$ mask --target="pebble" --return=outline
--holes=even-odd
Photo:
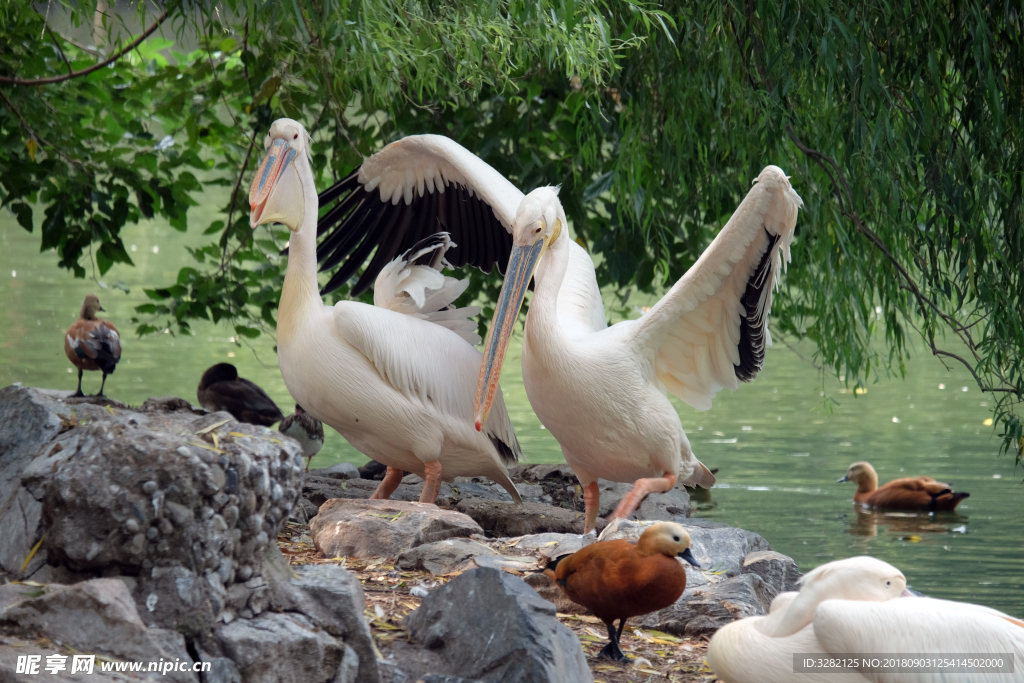
[[[189,449],[183,446],[182,446],[178,448],[177,449],[177,453],[183,457],[187,457],[191,455]]]
[[[142,488],[145,493],[150,494],[154,493],[158,488],[158,484],[154,481],[151,480],[144,483]]]

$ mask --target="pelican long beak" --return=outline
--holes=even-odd
[[[530,281],[538,264],[545,243],[543,239],[530,246],[513,245],[505,278],[485,345],[485,353],[478,381],[476,395],[475,426],[479,432],[487,420],[498,386],[502,365],[512,333]]]
[[[294,203],[291,207],[277,206],[284,202],[280,199],[273,201],[281,195],[290,195],[290,192],[274,192],[278,187],[293,184],[301,186],[295,173],[286,173],[298,153],[296,149],[288,147],[285,139],[274,139],[258,169],[251,185],[249,196],[251,210],[250,219],[250,227],[255,228],[261,224],[271,222],[284,222],[283,217],[294,213]],[[282,211],[288,207],[291,211]]]

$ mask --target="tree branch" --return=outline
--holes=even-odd
[[[0,76],[0,83],[24,86],[35,86],[56,83],[84,76],[107,66],[135,48],[158,28],[169,15],[169,11],[165,11],[154,23],[132,42],[107,59],[83,70],[60,76],[38,79],[23,79]]]
[[[37,134],[13,104],[7,97],[1,89],[0,96],[8,107],[20,121],[31,137],[35,140],[42,146],[44,145],[53,149],[71,163],[78,167],[81,171],[85,172],[85,169],[81,162],[70,156],[62,150]]]
[[[74,71],[69,61],[59,43],[56,37],[47,25],[46,31],[50,36],[56,46],[68,69],[69,75],[73,75]]]

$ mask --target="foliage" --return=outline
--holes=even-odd
[[[542,184],[562,184],[561,196],[578,237],[597,255],[599,282],[621,292],[650,291],[680,277],[713,238],[761,168],[771,162],[786,169],[805,201],[791,268],[772,314],[775,336],[812,338],[823,361],[857,385],[883,373],[903,374],[913,339],[947,362],[963,363],[996,399],[994,413],[1006,449],[1021,458],[1024,444],[1019,402],[1024,398],[1024,62],[1020,6],[1009,2],[845,3],[816,0],[801,3],[574,0],[492,0],[482,3],[315,0],[265,4],[228,0],[224,8],[170,4],[167,22],[192,52],[175,52],[168,41],[150,37],[105,68],[71,78],[99,58],[44,27],[44,17],[27,4],[0,7],[0,200],[31,230],[34,210],[43,209],[41,244],[82,277],[87,250],[102,274],[113,262],[130,262],[117,235],[124,223],[160,213],[181,231],[201,186],[219,184],[232,190],[221,219],[203,228],[215,241],[194,252],[197,267],[182,269],[175,284],[146,291],[151,301],[139,306],[139,333],[173,326],[186,331],[192,319],[228,320],[243,337],[273,327],[283,274],[282,231],[249,231],[245,195],[268,123],[282,115],[303,121],[314,135],[314,164],[324,188],[385,143],[411,133],[449,134],[526,190]],[[471,293],[489,302],[500,284],[495,277],[475,273]],[[67,8],[75,21],[91,21],[93,8],[86,3]],[[65,77],[47,86],[9,83],[12,76],[22,79]]]

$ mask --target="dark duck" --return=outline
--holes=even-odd
[[[284,416],[272,399],[257,385],[249,380],[239,377],[234,365],[227,363],[221,363],[210,367],[204,372],[197,390],[197,398],[202,407],[211,411],[226,411],[239,421],[268,427],[281,420]]]

